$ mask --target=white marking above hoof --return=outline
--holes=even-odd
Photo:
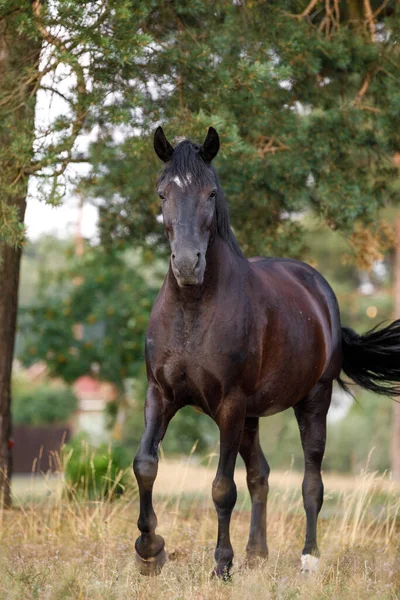
[[[316,572],[318,569],[319,558],[310,554],[303,554],[301,557],[301,572],[303,573],[307,573]]]

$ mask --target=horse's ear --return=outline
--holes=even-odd
[[[174,149],[167,139],[165,135],[161,126],[156,129],[154,136],[154,148],[156,153],[160,159],[164,162],[169,162],[172,156]]]
[[[220,145],[219,136],[216,130],[212,127],[210,127],[207,134],[206,138],[203,144],[200,149],[200,154],[206,162],[210,162],[214,159],[217,154],[219,150]]]

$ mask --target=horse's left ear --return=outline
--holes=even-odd
[[[219,150],[220,145],[219,136],[216,130],[212,127],[210,127],[207,134],[205,141],[201,147],[199,152],[203,159],[207,162],[211,162],[216,156]]]

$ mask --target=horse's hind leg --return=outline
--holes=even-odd
[[[269,490],[268,479],[270,470],[260,445],[259,436],[259,418],[246,418],[244,431],[240,448],[240,453],[245,463],[247,472],[247,483],[252,502],[251,521],[249,538],[246,550],[246,562],[250,566],[256,563],[258,558],[264,559],[268,557],[268,553],[266,537],[266,514],[268,490]]]
[[[321,466],[325,448],[326,438],[326,417],[331,401],[332,387],[331,383],[318,383],[309,395],[294,407],[295,414],[299,425],[302,445],[304,453],[305,469],[302,489],[304,506],[306,514],[306,537],[301,559],[303,572],[316,570],[318,563],[319,552],[317,544],[317,519],[323,503],[323,486],[321,474]]]
[[[147,392],[145,408],[145,431],[141,441],[139,449],[133,463],[134,472],[138,483],[140,499],[140,515],[138,521],[138,527],[141,533],[135,545],[140,571],[143,575],[152,575],[157,574],[161,571],[166,559],[164,547],[164,539],[154,533],[157,526],[157,518],[154,511],[152,501],[152,493],[153,485],[157,475],[158,467],[158,446],[163,438],[170,420],[176,412],[176,408],[165,401],[155,384],[150,384]]]

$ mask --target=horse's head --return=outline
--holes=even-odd
[[[167,139],[161,127],[157,127],[154,138],[154,148],[159,158],[166,164],[158,183],[158,194],[162,201],[162,211],[165,230],[167,234],[171,250],[171,267],[179,287],[199,285],[203,282],[206,264],[206,253],[211,237],[216,229],[216,204],[219,187],[215,171],[211,166],[211,162],[215,157],[219,149],[219,138],[216,130],[210,127],[203,145],[199,146],[187,140],[181,142],[174,149]]]

